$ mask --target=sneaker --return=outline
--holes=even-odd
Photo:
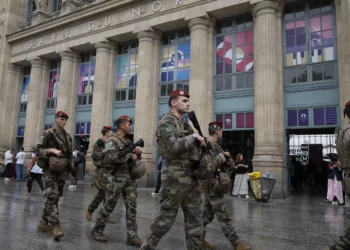
[[[247,194],[246,197],[246,199],[249,199],[250,198]]]
[[[239,195],[236,197],[241,198],[241,196]]]
[[[42,197],[46,197],[47,193],[45,189],[42,193]]]
[[[333,201],[332,200],[331,205],[338,205],[337,201]]]
[[[4,180],[5,181],[9,181],[10,179],[6,177]]]
[[[73,185],[69,185],[68,188],[73,188],[74,186]]]
[[[157,196],[159,194],[155,192],[152,192],[151,195],[153,196]]]

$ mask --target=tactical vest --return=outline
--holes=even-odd
[[[194,132],[190,125],[179,122],[179,121],[172,113],[168,113],[160,120],[156,133],[157,140],[162,158],[168,161],[168,163],[173,162],[184,162],[185,160],[198,161],[200,160],[201,154],[201,149],[197,147],[194,147],[190,150],[188,150],[184,152],[176,154],[172,154],[170,153],[166,144],[164,140],[161,136],[161,132],[160,131],[161,125],[165,123],[169,118],[170,117],[175,121],[176,131],[176,137],[179,138],[185,137],[189,135],[192,135]]]
[[[350,169],[350,149],[346,148],[344,144],[343,145],[343,141],[345,134],[345,132],[350,129],[350,124],[339,129],[337,137],[336,146],[337,151],[339,160],[341,164],[341,168],[346,169],[346,168]]]
[[[117,152],[123,149],[127,144],[131,143],[132,142],[127,139],[126,138],[124,142],[119,136],[113,136],[109,138],[108,139],[105,144],[105,149],[107,149],[116,150]],[[124,171],[129,169],[128,162],[126,161],[123,163],[110,163],[106,164],[104,161],[104,159],[108,158],[109,156],[108,152],[106,152],[102,161],[102,166],[105,168],[110,169],[108,168],[113,168],[118,171]],[[124,157],[126,156],[121,156]]]

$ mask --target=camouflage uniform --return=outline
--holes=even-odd
[[[220,185],[216,179],[212,178],[210,182],[206,180],[202,182],[203,189],[205,193],[204,209],[203,213],[204,217],[204,228],[202,237],[202,241],[204,241],[206,232],[205,229],[206,226],[213,221],[215,215],[217,215],[218,221],[220,222],[223,233],[234,247],[238,242],[238,237],[232,225],[231,217],[225,203],[224,193],[220,189]],[[225,158],[224,151],[217,143],[212,141],[208,141],[210,144],[212,149],[211,153],[213,157],[217,170],[222,173],[226,173],[229,177],[233,169],[234,165],[232,158]]]
[[[198,180],[194,179],[192,176],[194,166],[199,160],[200,154],[199,150],[195,145],[195,138],[191,135],[194,133],[191,127],[182,120],[178,119],[173,113],[169,113],[163,117],[159,123],[156,135],[162,157],[167,161],[163,171],[161,179],[163,186],[161,193],[161,208],[160,213],[151,226],[148,234],[147,241],[141,249],[155,249],[162,237],[169,231],[173,224],[177,215],[178,211],[181,205],[185,219],[185,228],[187,249],[192,250],[202,249],[200,237],[203,233],[203,222],[201,208],[201,192]]]
[[[104,168],[101,165],[101,161],[104,155],[103,151],[105,148],[105,139],[101,138],[97,140],[93,146],[91,157],[93,160],[96,167],[96,170],[95,185],[98,190],[98,192],[88,207],[88,211],[92,213],[96,210],[99,205],[105,198],[105,188],[107,183],[105,182],[106,178],[103,178],[103,173],[106,174],[111,171],[102,169]]]
[[[49,169],[45,169],[45,174],[44,181],[45,179],[46,197],[47,199],[43,210],[42,217],[43,222],[51,224],[52,226],[59,225],[59,216],[58,205],[59,199],[63,194],[63,190],[65,182],[65,171],[59,173],[50,171]],[[48,159],[51,155],[47,153],[49,148],[54,148],[60,150],[62,153],[62,157],[68,159],[69,163],[72,159],[72,139],[70,135],[64,130],[60,133],[54,128],[42,132],[44,133],[39,137],[36,148],[36,155],[41,158],[45,158]]]
[[[336,143],[336,147],[339,158],[341,164],[341,168],[344,169],[344,178],[343,182],[344,186],[344,190],[347,196],[350,197],[350,124],[344,126],[339,130]],[[344,237],[343,235],[336,243],[336,244],[327,249],[334,250],[343,250],[350,249],[350,226],[346,229]],[[350,216],[350,212],[346,212],[347,215]]]
[[[103,171],[101,178],[106,184],[105,201],[100,211],[93,231],[97,232],[101,234],[103,233],[107,219],[114,209],[120,196],[123,195],[126,208],[127,236],[129,238],[137,237],[136,209],[137,205],[136,200],[137,193],[136,192],[136,185],[135,180],[131,178],[128,161],[132,156],[132,152],[122,156],[118,155],[119,150],[127,145],[133,143],[127,139],[123,139],[117,135],[110,138],[106,141],[106,145],[112,145],[112,150],[105,151],[105,155],[102,161]]]

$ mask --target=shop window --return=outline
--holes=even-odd
[[[88,135],[90,134],[91,124],[90,122],[85,122],[81,123],[76,123],[75,128],[75,135]]]
[[[96,57],[96,53],[94,52],[90,52],[82,55],[81,59],[80,72],[79,80],[78,85],[78,90],[77,105],[79,106],[92,105],[93,99],[94,77],[95,73]]]
[[[17,129],[17,137],[24,137],[25,130],[25,126],[19,126]]]
[[[136,99],[137,74],[138,60],[138,42],[133,42],[131,43],[123,44],[118,47],[118,54],[116,64],[116,72],[115,93],[115,102],[132,101]]]
[[[184,30],[167,34],[163,38],[162,43],[160,63],[160,84],[159,95],[162,97],[169,96],[171,92],[177,89],[182,89],[188,92],[189,88],[188,86],[190,75],[190,37],[189,30]]]
[[[49,74],[48,88],[47,95],[46,105],[46,109],[54,109],[56,108],[57,98],[57,94],[59,81],[60,67],[60,61],[52,61],[51,64],[51,68]]]
[[[20,112],[26,112],[27,108],[28,96],[28,92],[30,80],[30,72],[31,68],[29,67],[25,67],[24,70],[24,75],[23,79],[21,92],[20,107]]]
[[[253,88],[254,84],[254,36],[253,23],[251,14],[246,14],[235,18],[218,22],[216,29],[216,45],[215,88],[215,92],[246,89]]]
[[[284,21],[284,36],[285,58],[285,84],[288,85],[311,83],[337,80],[337,74],[336,76],[337,67],[335,55],[335,38],[336,33],[333,8],[330,0],[314,0],[302,3],[294,2],[287,4],[285,8]]]

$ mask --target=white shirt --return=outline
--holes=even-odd
[[[37,162],[35,162],[35,164],[31,170],[30,172],[38,174],[43,174],[43,172],[41,168],[37,165]]]
[[[9,164],[7,163],[12,163],[12,159],[13,155],[11,153],[9,149],[7,152],[6,150],[5,157],[5,165]]]
[[[18,154],[17,152],[16,159],[17,159],[16,163],[19,164],[24,164],[25,157],[25,153],[23,152],[19,152]]]

